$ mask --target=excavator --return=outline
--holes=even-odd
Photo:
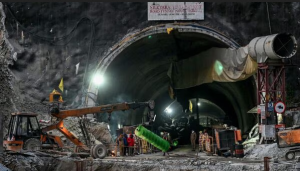
[[[103,105],[92,107],[83,108],[67,110],[61,110],[61,106],[63,101],[61,93],[54,91],[49,95],[50,113],[52,117],[56,118],[56,122],[48,126],[41,128],[37,119],[37,114],[33,113],[22,113],[20,112],[11,114],[11,118],[9,123],[8,132],[6,136],[7,137],[3,144],[6,149],[13,151],[18,152],[22,150],[29,150],[33,151],[43,149],[59,148],[63,148],[63,142],[59,136],[52,135],[47,133],[48,132],[55,129],[62,133],[69,140],[76,145],[75,152],[85,152],[90,154],[94,158],[103,158],[106,156],[107,152],[105,145],[101,144],[92,145],[90,144],[85,144],[81,141],[69,131],[68,131],[64,125],[64,119],[68,117],[81,117],[87,114],[102,113],[108,113],[110,118],[112,112],[117,111],[123,111],[132,109],[136,109],[142,107],[148,107],[151,112],[154,108],[154,101],[152,100],[145,102],[139,102],[123,103]]]
[[[296,111],[285,111],[285,115],[288,116],[293,116],[293,126],[291,127],[285,127],[278,129],[276,136],[277,136],[276,141],[277,139],[277,146],[280,148],[288,148],[288,149],[285,155],[286,160],[291,160],[295,159],[297,152],[299,155],[300,149],[300,122],[299,117],[300,113]]]

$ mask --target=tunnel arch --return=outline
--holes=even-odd
[[[188,32],[201,34],[209,36],[218,40],[222,42],[227,45],[227,47],[233,48],[235,49],[241,46],[236,42],[220,32],[211,28],[207,27],[194,23],[169,23],[167,24],[160,24],[155,26],[151,26],[144,29],[136,33],[128,34],[130,35],[126,36],[120,41],[110,48],[103,58],[101,58],[94,72],[94,73],[98,72],[105,73],[106,70],[112,61],[125,49],[135,42],[141,39],[154,34],[164,33],[166,34],[167,33],[166,29],[169,28],[177,29],[180,32]],[[98,94],[97,87],[90,81],[89,85],[88,92],[91,92],[97,95]],[[92,100],[88,97],[86,97],[86,103],[93,106],[94,105],[93,100]]]
[[[150,45],[148,40],[149,36],[153,39],[161,40],[160,44],[167,43],[171,39],[167,32],[167,28],[172,28],[178,32],[182,36],[180,41],[184,42],[181,44],[187,44],[184,39],[197,39],[206,40],[210,44],[209,47],[220,47],[236,49],[240,46],[233,40],[219,32],[210,28],[193,23],[174,23],[172,24],[164,24],[148,27],[136,33],[127,36],[111,48],[107,53],[99,62],[95,71],[102,74],[112,73],[112,69],[119,70],[119,74],[113,74],[110,76],[116,79],[120,79],[120,81],[114,83],[117,84],[122,83],[124,87],[112,85],[112,84],[106,87],[111,87],[115,86],[118,89],[128,90],[129,94],[134,94],[135,98],[130,100],[140,100],[155,99],[160,96],[161,93],[167,91],[169,80],[166,74],[166,66],[171,62],[169,61],[162,63],[154,62],[156,66],[152,68],[145,69],[140,70],[133,67],[125,67],[128,66],[138,66],[138,62],[143,63],[142,59],[136,58],[132,60],[131,56],[136,56],[144,53],[138,49],[144,49],[146,54],[151,53],[152,55],[151,59],[158,59],[153,57],[159,50],[163,50],[164,47],[152,50],[149,46],[154,47],[156,44]],[[89,91],[95,94],[99,100],[108,103],[108,96],[102,97],[103,93],[112,92],[113,96],[115,96],[122,91],[115,92],[106,88],[99,89],[94,85],[91,82],[89,86]],[[235,112],[238,116],[239,124],[234,126],[239,126],[245,122],[244,116],[239,116],[241,113],[237,107],[232,106],[233,110],[229,112]],[[90,106],[95,105],[95,102],[87,97],[85,102]],[[130,88],[131,86],[136,87],[143,87],[139,92],[133,90],[134,88]],[[124,78],[119,77],[120,74],[127,74]],[[224,86],[220,85],[221,91],[224,90]],[[194,46],[198,47],[202,44],[201,43]],[[151,89],[153,93],[147,92]],[[232,99],[230,103],[235,103]],[[129,61],[138,61],[136,62],[127,62]],[[176,51],[176,47],[172,50]],[[168,53],[164,54],[168,57]],[[154,65],[152,62],[151,66]],[[164,59],[159,59],[161,61]],[[175,45],[176,43],[171,44]]]

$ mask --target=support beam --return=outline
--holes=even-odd
[[[273,103],[274,106],[276,102],[281,101],[285,103],[286,102],[285,87],[285,65],[280,61],[277,62],[279,63],[259,63],[258,65],[257,80],[257,104],[260,105],[264,104],[265,115],[260,115],[259,113],[258,119],[259,117],[260,133],[262,134],[264,133],[263,128],[267,125],[274,125],[274,130],[276,125],[278,125],[277,114],[274,110],[272,111],[268,111],[268,104],[269,102]]]
[[[199,120],[200,122],[199,117],[199,108],[198,104],[199,102],[199,98],[196,98],[196,103],[197,109],[196,107],[197,111],[196,109],[197,113],[197,126],[199,126]]]

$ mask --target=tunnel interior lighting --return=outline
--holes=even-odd
[[[167,108],[165,109],[166,113],[170,114],[172,111],[172,109],[171,108]]]
[[[217,74],[220,75],[223,71],[224,68],[221,62],[217,60],[214,65],[214,68]]]
[[[103,75],[99,74],[95,74],[93,78],[93,83],[98,86],[103,84],[104,83],[104,79]]]
[[[199,102],[196,104],[199,106],[202,104]]]

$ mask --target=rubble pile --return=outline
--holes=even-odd
[[[262,144],[256,145],[251,148],[247,151],[245,151],[245,158],[254,158],[263,159],[264,157],[268,157],[281,159],[284,158],[285,155],[289,148],[278,148],[276,143],[272,143],[274,144]]]
[[[92,122],[88,122],[87,127],[87,129],[89,133],[91,141],[93,141],[97,143],[99,143],[95,141],[99,141],[103,143],[110,143],[111,141],[111,135],[109,131],[106,123]],[[79,118],[68,118],[64,120],[64,121],[66,128],[70,131],[76,136],[83,142],[84,142],[84,137],[80,128],[79,123],[78,125]]]
[[[87,131],[89,132],[90,140],[91,140],[93,144],[99,144],[100,142],[106,144],[110,143],[112,142],[112,138],[111,134],[108,129],[107,124],[108,123],[100,122],[90,122],[88,121],[86,125],[87,127]],[[85,143],[84,137],[78,122],[79,122],[79,118],[75,117],[70,117],[65,119],[64,120],[64,126],[75,136],[81,141]],[[51,132],[53,135],[60,136],[66,146],[72,147],[75,145],[70,141],[62,134],[57,130],[52,130]]]
[[[12,171],[6,167],[0,163],[0,170],[3,171]]]
[[[108,128],[108,124],[103,122],[93,122],[90,128],[89,127],[89,131],[95,138],[95,139],[103,143],[111,143],[112,141],[112,136]]]
[[[51,168],[54,169],[56,161],[55,163],[53,160],[56,160],[52,157],[45,157],[35,155],[37,154],[31,153],[20,154],[8,153],[4,153],[0,158],[0,163],[1,163],[7,168],[11,170],[17,170],[24,171],[29,170],[33,171],[44,170],[50,170]]]

